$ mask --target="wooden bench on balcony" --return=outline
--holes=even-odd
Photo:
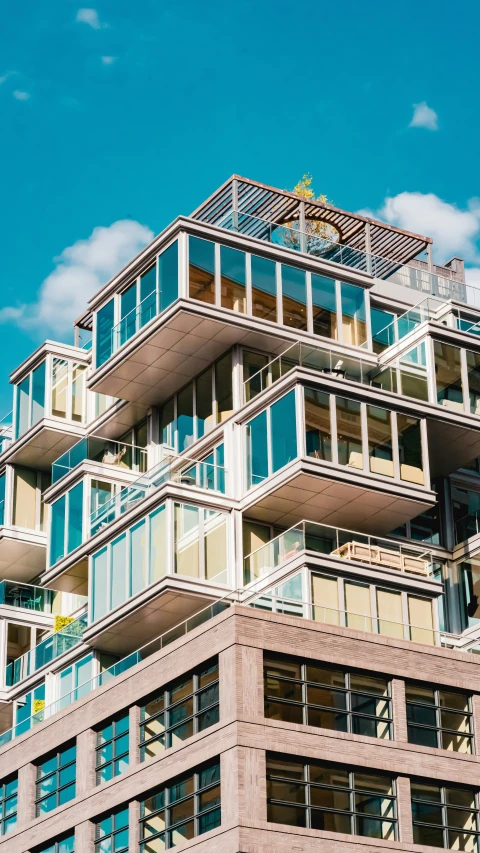
[[[344,544],[330,553],[346,559],[378,565],[383,567],[392,568],[405,572],[424,575],[428,575],[428,562],[419,557],[395,551],[375,545],[370,545],[353,541]]]

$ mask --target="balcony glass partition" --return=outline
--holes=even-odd
[[[336,404],[337,426],[337,441],[338,463],[341,465],[347,465],[354,468],[363,469],[364,465],[362,446],[362,429],[361,406],[360,402],[346,398],[340,397],[336,397]]]
[[[463,411],[464,407],[461,368],[461,352],[460,348],[435,340],[434,345],[435,372],[437,395],[437,401],[439,404],[452,409]]]
[[[52,483],[55,483],[84,461],[88,460],[107,465],[113,470],[122,469],[140,473],[145,472],[147,468],[147,448],[130,444],[121,440],[115,441],[97,436],[89,436],[82,439],[52,464]]]
[[[41,531],[45,531],[45,508],[43,496],[45,491],[50,485],[51,479],[49,474],[26,468],[15,466],[13,476],[13,489],[12,522],[13,526],[20,527],[27,529]]]
[[[252,312],[253,316],[273,322],[277,322],[277,295],[276,266],[275,262],[252,254],[251,259],[252,301]]]
[[[196,237],[190,236],[188,244],[189,248],[189,293],[190,297],[209,304],[215,304],[215,245],[213,242]]]
[[[246,256],[244,252],[225,246],[220,246],[220,253],[221,279],[221,303],[222,307],[230,309],[240,313],[246,313],[247,309],[246,288]]]
[[[373,566],[421,576],[432,576],[434,571],[432,552],[424,547],[405,544],[393,539],[372,536],[354,531],[307,521],[303,521],[262,545],[244,558],[244,582],[249,583],[267,575],[281,565],[296,558],[302,551],[310,551]]]
[[[293,390],[269,407],[246,425],[247,459],[247,489],[256,485],[297,457],[296,418],[295,391]]]
[[[14,386],[14,401],[15,423],[14,434],[16,439],[28,430],[44,416],[45,406],[45,389],[46,363],[44,361],[26,376],[21,382]]]
[[[81,481],[64,495],[52,504],[48,549],[50,566],[54,565],[61,559],[66,556],[82,544],[83,538],[83,481]]]
[[[81,642],[87,623],[87,615],[84,614],[57,632],[46,638],[33,649],[9,664],[6,669],[6,682],[7,686],[15,685]]]
[[[387,324],[381,329],[377,329],[372,335],[372,341],[374,352],[380,353],[400,340],[413,331],[423,323],[427,321],[436,319],[437,313],[445,304],[442,300],[428,297],[406,312]],[[377,328],[380,323],[376,323]]]

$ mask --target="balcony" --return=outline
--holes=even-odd
[[[84,461],[88,460],[96,462],[105,467],[105,474],[111,471],[113,476],[116,471],[125,471],[143,473],[147,470],[147,450],[143,447],[132,445],[122,441],[115,441],[99,436],[88,436],[83,438],[64,454],[52,463],[52,485],[56,483]]]
[[[16,685],[80,643],[87,624],[87,615],[84,614],[57,632],[48,637],[31,650],[6,666],[6,685],[10,687]]]
[[[306,521],[302,521],[257,549],[244,558],[244,583],[248,584],[270,574],[274,571],[305,553],[321,554],[341,560],[344,566],[345,561],[382,570],[393,571],[422,578],[433,577],[435,567],[431,550],[412,545],[406,545],[394,539],[365,535],[359,532]]]
[[[0,582],[0,605],[22,609],[35,613],[68,615],[86,604],[87,599],[83,596],[72,595],[59,591],[8,580]]]
[[[13,440],[13,411],[4,416],[0,421],[0,456],[10,446]]]

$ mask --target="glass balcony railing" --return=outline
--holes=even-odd
[[[441,635],[440,631],[411,623],[388,620],[382,617],[363,614],[350,610],[343,610],[290,598],[268,592],[259,594],[248,601],[248,606],[265,611],[295,616],[330,625],[346,627],[361,631],[399,639],[404,639],[428,645],[441,645]]]
[[[112,330],[112,340],[111,342],[112,352],[116,351],[124,344],[158,313],[157,301],[157,292],[155,289],[143,299],[138,305],[122,318],[118,324]]]
[[[5,580],[0,583],[0,605],[6,605],[39,612],[51,613],[55,592],[52,590],[26,584]]]
[[[147,467],[147,452],[145,448],[136,446],[120,441],[114,441],[97,436],[87,436],[78,442],[52,464],[52,484],[56,483],[78,465],[87,460],[94,461],[106,465],[114,469],[123,469],[144,474]]]
[[[455,539],[456,545],[466,541],[480,532],[480,510],[477,510],[462,517],[455,522]]]
[[[119,661],[92,679],[79,685],[76,689],[34,714],[26,720],[22,721],[21,727],[18,725],[0,734],[0,748],[28,730],[69,706],[92,691],[107,684],[113,679],[130,669],[147,658],[216,616],[230,607],[232,603],[239,600],[239,591],[235,591],[207,606],[161,635]],[[66,646],[59,654],[67,650]],[[49,659],[54,660],[55,655]]]
[[[433,298],[428,297],[373,335],[373,342],[374,350],[378,353],[382,352],[394,344],[402,339],[408,334],[413,331],[424,322],[435,319],[438,311],[445,303]],[[366,348],[365,343],[362,347]]]
[[[293,559],[303,551],[311,551],[377,567],[391,569],[423,576],[433,575],[433,558],[431,550],[407,545],[391,539],[376,537],[354,531],[328,526],[313,522],[302,521],[245,557],[244,562],[244,582],[247,584],[268,574],[284,563]]]
[[[428,392],[426,376],[426,369],[419,365],[414,366],[388,367],[379,368],[359,358],[352,359],[339,352],[328,348],[314,347],[297,342],[250,377],[244,383],[244,401],[247,402],[298,366],[312,369],[323,375],[368,385],[422,400],[428,400]]]
[[[132,484],[123,488],[120,492],[92,513],[90,519],[91,536],[95,534],[162,486],[168,482],[172,482],[218,492],[225,494],[226,469],[213,463],[210,456],[204,461],[193,460],[186,457],[168,456]]]
[[[13,411],[11,411],[0,420],[0,454],[4,452],[11,444],[13,439]]]
[[[64,628],[48,637],[31,650],[7,665],[6,670],[6,685],[10,687],[15,685],[81,642],[83,635],[88,623],[88,614],[84,614]]]
[[[415,264],[403,265],[390,259],[367,253],[361,250],[322,238],[311,231],[301,231],[300,228],[278,223],[238,211],[232,210],[217,224],[221,227],[277,245],[293,250],[302,252],[368,273],[377,278],[391,281],[419,292],[425,295],[437,296],[444,300],[453,299],[480,307],[480,290],[465,283],[436,273]]]

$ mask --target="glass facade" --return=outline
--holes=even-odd
[[[178,744],[219,721],[219,678],[218,659],[206,663],[158,691],[141,707],[140,737],[140,755],[141,761],[149,759]]]
[[[392,712],[388,679],[361,672],[349,672],[315,661],[307,661],[300,658],[264,655],[264,666],[265,716],[269,718],[388,740],[392,737]]]
[[[247,459],[247,488],[253,487],[297,457],[296,416],[295,391],[291,391],[273,404],[246,425]]]
[[[221,825],[220,763],[216,761],[197,768],[194,772],[181,776],[153,792],[140,803],[140,849],[141,853],[154,853],[174,847],[216,828]]]
[[[391,776],[358,770],[350,770],[342,766],[330,765],[267,753],[267,821],[305,828],[365,836],[393,842],[397,837],[396,801],[394,780]]]
[[[36,777],[35,811],[37,817],[51,811],[61,805],[65,804],[76,796],[76,747],[74,743],[63,747],[42,760],[37,766]]]

